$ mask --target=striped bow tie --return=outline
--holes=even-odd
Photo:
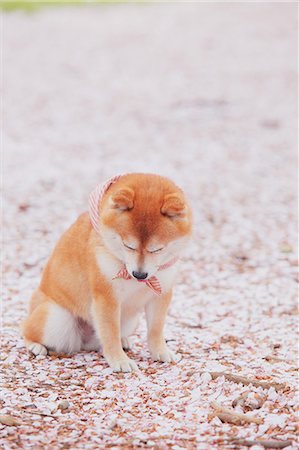
[[[161,285],[157,277],[153,276],[146,280],[137,280],[135,281],[141,282],[145,284],[158,295],[162,295],[162,290]],[[117,274],[113,279],[119,279],[130,280],[134,278],[128,273],[128,272],[126,268],[127,267],[122,267]],[[170,267],[178,261],[178,258],[174,258],[169,261],[163,265],[159,266],[158,271],[164,270]]]
[[[157,277],[153,276],[146,280],[135,280],[137,281],[145,284],[151,289],[158,295],[162,295],[162,289],[159,281]],[[117,274],[113,279],[120,279],[129,280],[134,278],[130,275],[125,267],[123,267]]]

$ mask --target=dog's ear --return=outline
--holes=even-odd
[[[112,206],[112,208],[117,209],[121,211],[127,211],[132,209],[134,205],[134,191],[130,188],[126,187],[120,189],[113,194],[110,198],[110,202]]]
[[[164,197],[164,201],[161,210],[162,215],[164,215],[171,218],[184,218],[187,212],[187,207],[181,195],[177,193],[172,193],[174,194],[169,194]]]

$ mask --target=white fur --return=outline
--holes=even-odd
[[[28,342],[27,344],[26,342],[27,349],[32,352],[35,356],[42,355],[47,355],[47,348],[41,344],[33,342]]]
[[[63,353],[71,353],[80,351],[81,347],[81,335],[74,317],[69,311],[55,303],[51,303],[49,307],[47,318],[42,339],[42,343],[48,348]]]
[[[131,339],[128,337],[123,337],[121,340],[122,346],[124,350],[129,350],[131,347]]]
[[[101,347],[101,345],[99,339],[95,333],[90,340],[88,342],[84,343],[82,342],[81,346],[81,350],[92,351],[99,351]]]
[[[119,302],[121,306],[121,334],[122,338],[128,338],[135,330],[138,324],[138,317],[143,310],[146,302],[155,294],[146,286],[142,283],[139,283],[135,280],[113,279],[124,265],[109,254],[105,254],[102,252],[97,255],[97,261],[100,269],[103,274],[112,284],[115,297]]]
[[[123,266],[123,263],[117,260],[111,255],[102,251],[97,254],[97,261],[101,272],[112,284],[115,297],[119,302],[121,306],[121,335],[123,339],[127,338],[132,334],[133,334],[138,324],[138,320],[140,315],[144,310],[148,302],[155,301],[157,296],[148,286],[133,279],[129,280],[119,279],[113,279]],[[156,272],[155,276],[157,276],[160,282],[162,288],[162,292],[167,292],[172,286],[175,280],[178,268],[178,262],[167,269]]]

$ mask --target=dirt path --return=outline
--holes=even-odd
[[[2,449],[105,449],[110,448],[203,449],[232,448],[231,437],[294,439],[295,419],[297,273],[296,268],[296,4],[186,4],[124,5],[78,8],[55,8],[30,14],[15,12],[4,15],[3,51],[4,85],[4,170],[5,204],[4,315],[2,369],[5,373],[1,414],[14,415],[21,423],[18,427],[0,425]],[[18,328],[25,315],[27,302],[38,282],[41,270],[58,236],[86,208],[88,193],[96,183],[116,173],[129,171],[150,171],[168,175],[184,187],[194,205],[196,226],[194,242],[183,264],[167,324],[168,345],[182,357],[178,364],[168,366],[149,361],[143,325],[134,339],[133,356],[141,370],[133,375],[114,375],[98,353],[82,353],[71,357],[57,356],[32,358],[24,349]],[[213,416],[212,401],[231,407],[234,399],[249,389],[250,395],[238,409],[262,419],[263,424],[231,425]],[[237,384],[222,377],[212,380],[208,372],[222,371],[270,382],[286,383],[291,389],[279,390]],[[66,398],[70,408],[62,411],[56,407]]]

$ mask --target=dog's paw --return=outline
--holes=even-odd
[[[124,337],[121,339],[122,347],[125,350],[130,350],[131,348],[131,339],[128,337]]]
[[[27,345],[28,350],[36,356],[41,355],[47,355],[48,352],[46,347],[39,343],[32,342]]]
[[[168,362],[177,362],[177,358],[175,354],[166,347],[162,349],[154,351],[151,351],[151,355],[154,361]]]
[[[138,370],[138,367],[136,363],[125,355],[125,357],[117,358],[109,358],[105,357],[109,365],[113,370],[115,372],[130,372]]]

